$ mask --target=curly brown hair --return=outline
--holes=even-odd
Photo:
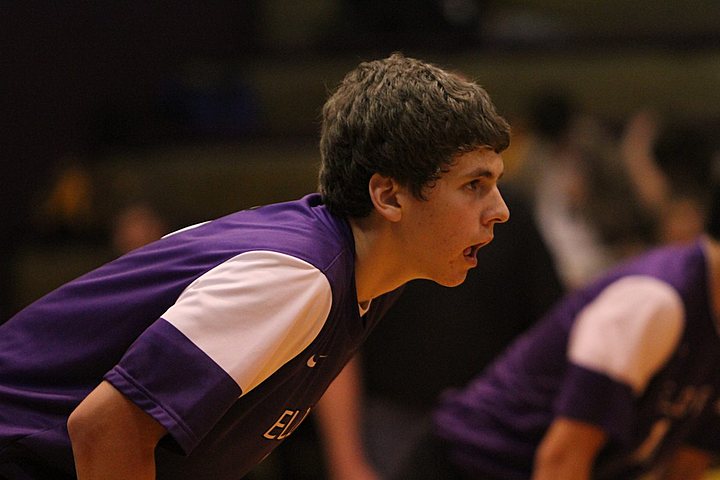
[[[347,75],[323,107],[320,146],[322,162],[319,175],[319,188],[325,204],[335,215],[358,218],[367,216],[373,209],[367,186],[374,172],[390,177],[409,188],[416,197],[424,199],[423,190],[431,186],[451,165],[457,155],[482,147],[488,147],[499,153],[508,147],[510,139],[510,126],[497,112],[488,94],[483,88],[459,75],[396,52],[386,59],[362,63]]]

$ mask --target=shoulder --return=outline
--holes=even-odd
[[[230,229],[235,231],[233,241],[245,242],[248,249],[275,251],[302,259],[324,271],[330,268],[338,258],[346,257],[351,264],[354,252],[352,232],[346,220],[332,215],[322,203],[317,195],[309,195],[299,200],[270,205],[238,213],[229,224]]]
[[[611,318],[618,313],[629,314],[636,318],[644,318],[648,315],[654,315],[671,322],[676,314],[682,314],[684,309],[682,300],[676,289],[667,282],[653,276],[638,274],[624,276],[606,285],[597,295],[594,300],[587,305],[582,315],[588,315],[592,313],[601,313],[608,314],[602,318]]]
[[[573,363],[607,375],[614,379],[628,384],[637,392],[643,390],[648,380],[666,360],[678,344],[684,325],[684,305],[677,291],[667,283],[656,278],[642,275],[634,275],[620,278],[603,289],[578,315],[571,332],[568,349],[569,360]]]
[[[204,311],[214,310],[234,304],[247,305],[270,302],[265,308],[269,308],[281,298],[285,302],[299,301],[311,294],[315,296],[330,296],[330,288],[326,276],[313,265],[302,259],[280,252],[260,250],[252,250],[237,255],[221,263],[200,276],[187,287],[179,299],[178,304],[183,300],[192,308]],[[194,302],[186,302],[190,298],[195,298]]]
[[[328,319],[333,301],[330,285],[326,276],[311,264],[289,255],[270,251],[250,251],[233,257],[198,278],[181,294],[176,303],[161,316],[225,370],[246,393],[309,345],[316,338]]]

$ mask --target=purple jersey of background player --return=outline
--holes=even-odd
[[[447,392],[434,417],[437,434],[449,443],[451,461],[467,470],[510,480],[531,478],[535,450],[553,420],[559,415],[600,426],[608,435],[608,442],[598,457],[592,478],[606,479],[634,478],[683,443],[712,452],[720,452],[720,369],[720,342],[717,322],[710,310],[707,264],[702,245],[699,241],[689,246],[673,246],[657,250],[618,268],[560,303],[535,327],[517,341],[484,373],[464,389]],[[608,312],[598,315],[589,309],[603,295],[631,295],[639,284],[651,287],[669,299],[677,298],[678,322],[657,322],[644,325],[635,333],[625,325],[614,332],[611,324],[579,327],[589,317],[613,317]],[[634,353],[626,341],[646,341],[647,348]],[[645,381],[632,382],[634,372],[644,371]],[[584,341],[582,351],[573,359],[573,345]],[[659,355],[652,353],[657,343],[664,344]],[[630,325],[635,319],[625,317],[616,320]],[[645,316],[640,305],[636,317]]]
[[[89,273],[45,296],[3,325],[0,340],[0,474],[13,477],[13,465],[31,458],[39,476],[51,473],[54,478],[74,477],[73,457],[66,426],[68,415],[103,378],[163,425],[169,433],[156,450],[158,478],[240,478],[297,427],[372,328],[394,294],[376,298],[362,317],[355,292],[353,235],[347,222],[329,214],[316,193],[300,200],[243,211],[168,236]],[[271,277],[265,281],[259,271],[242,267],[248,261],[272,266],[290,262],[289,272],[301,270],[318,291],[297,292],[302,313],[279,311],[271,300],[274,291],[286,292],[293,279]],[[220,325],[237,304],[251,303],[257,293],[255,311],[288,318],[236,318],[241,325],[237,343],[223,341],[225,331],[209,322],[197,322],[192,312],[216,310]],[[303,340],[288,347],[279,339],[269,338],[278,321],[294,323]],[[200,295],[192,295],[195,282],[215,282]],[[230,357],[241,357],[243,365],[229,364]]]

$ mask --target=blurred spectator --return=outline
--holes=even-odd
[[[158,239],[165,235],[169,230],[167,223],[160,213],[150,205],[146,203],[137,203],[128,206],[121,210],[113,222],[112,235],[111,241],[114,252],[120,255],[128,252]]]
[[[667,119],[663,121],[649,111],[641,111],[632,115],[625,128],[621,142],[623,159],[642,206],[652,217],[655,224],[655,240],[660,243],[688,242],[693,240],[702,231],[707,215],[708,194],[713,176],[714,154],[718,146],[712,142],[708,127],[703,123]]]
[[[617,152],[616,142],[608,130],[598,119],[580,112],[564,91],[548,90],[537,95],[531,102],[528,115],[529,130],[523,153],[514,171],[513,177],[529,197],[535,210],[539,228],[557,263],[558,270],[565,286],[572,289],[580,286],[622,258],[641,249],[648,243],[649,221],[635,199],[635,192]]]
[[[89,170],[81,159],[74,157],[62,158],[58,163],[57,172],[48,188],[40,193],[40,199],[35,209],[33,220],[36,238],[49,243],[99,243],[103,241],[104,231],[96,210],[96,196],[94,181]]]

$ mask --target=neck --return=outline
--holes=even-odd
[[[355,278],[358,302],[363,304],[383,294],[398,288],[409,280],[403,271],[394,253],[398,249],[391,244],[391,236],[384,230],[390,227],[386,223],[380,222],[373,218],[371,213],[370,217],[359,219],[351,219],[350,223],[355,243]]]

